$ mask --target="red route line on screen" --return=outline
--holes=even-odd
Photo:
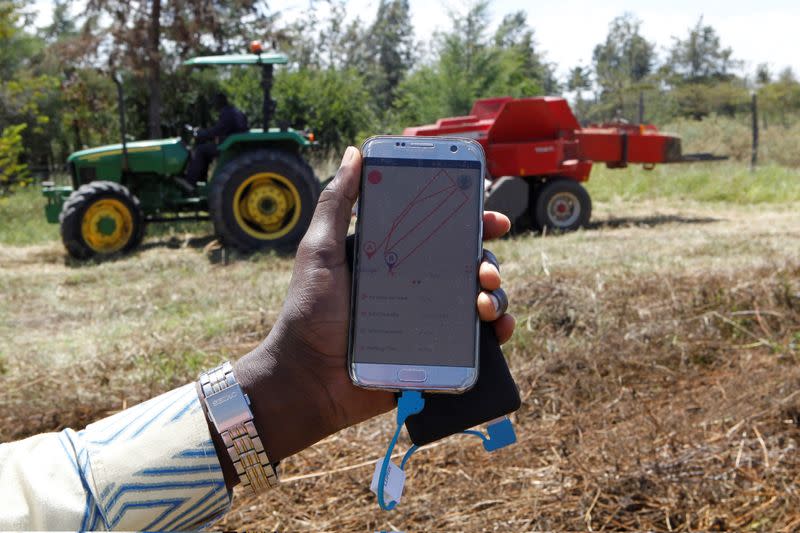
[[[419,191],[416,195],[402,211],[395,220],[386,236],[375,248],[375,253],[385,244],[397,226],[416,203],[420,196],[444,171],[441,170],[431,178]]]
[[[441,206],[449,200],[456,192],[455,187],[450,187],[441,192],[452,191],[448,195],[429,211],[429,213],[421,219],[401,237],[394,242],[390,244],[390,239],[395,230],[393,229],[387,237],[386,252],[388,253],[413,232],[429,218],[435,214]]]
[[[464,201],[460,204],[415,247],[407,254],[392,265],[389,265],[390,272],[396,269],[401,263],[412,255],[424,244],[466,204],[469,198],[452,178],[447,171],[442,170],[433,177],[425,185],[400,214],[394,222],[389,232],[386,237],[376,249],[378,249],[386,243],[386,254],[390,253],[392,249],[410,235],[429,218],[434,214],[455,194],[459,192],[464,197]],[[417,224],[391,245],[390,244],[391,237],[399,225],[415,205],[429,198],[448,191],[452,191],[424,217]],[[451,186],[421,198],[420,195],[436,180],[443,174],[449,179]]]
[[[465,197],[464,201],[456,207],[456,209],[449,214],[438,226],[431,231],[432,232],[407,254],[401,259],[398,260],[395,264],[390,267],[390,271],[392,271],[398,266],[406,259],[412,255],[424,244],[445,224],[468,202],[469,198],[468,196],[464,195]]]

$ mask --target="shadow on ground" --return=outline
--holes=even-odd
[[[654,216],[636,217],[624,217],[618,218],[614,217],[604,220],[598,220],[592,221],[587,225],[587,229],[613,229],[625,227],[635,227],[640,226],[651,227],[666,224],[676,223],[683,224],[704,224],[718,222],[723,219],[708,217],[688,217],[677,215],[652,215]]]

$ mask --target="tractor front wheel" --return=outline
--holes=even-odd
[[[229,245],[246,252],[267,248],[286,250],[296,247],[308,228],[320,193],[320,185],[309,165],[297,155],[277,150],[259,150],[245,153],[230,161],[212,181],[209,197],[209,205],[216,233],[224,244]]]
[[[543,185],[536,196],[534,207],[534,217],[538,230],[573,231],[588,224],[590,219],[592,206],[589,194],[581,184],[573,180],[567,179],[556,179]]]
[[[106,256],[130,251],[141,243],[144,233],[144,216],[138,199],[124,186],[116,182],[96,181],[84,185],[72,193],[65,203],[59,216],[61,237],[69,254],[76,259],[87,259],[94,256]]]

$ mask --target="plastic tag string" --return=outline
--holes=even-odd
[[[384,496],[384,490],[387,474],[391,460],[391,456],[405,422],[408,417],[421,412],[425,404],[424,399],[419,391],[404,391],[398,400],[397,423],[397,428],[391,440],[382,462],[376,491],[380,508],[386,511],[394,509],[398,501],[392,500],[387,503]],[[516,442],[516,436],[510,419],[505,416],[490,422],[487,427],[488,436],[476,430],[464,430],[463,434],[473,435],[481,438],[485,451],[492,452]],[[413,454],[420,448],[416,445],[412,445],[405,454],[400,465],[400,470],[404,471],[407,464]]]
[[[384,499],[384,490],[387,472],[393,451],[406,420],[410,416],[421,412],[424,407],[425,402],[420,391],[404,391],[401,395],[398,401],[397,422],[397,428],[389,445],[383,460],[380,473],[377,492],[379,505],[382,510],[388,511],[394,509],[397,503],[394,499],[387,504]],[[403,463],[404,466],[407,458],[404,458]],[[406,455],[410,457],[408,451]]]
[[[487,428],[488,437],[481,432],[476,430],[466,430],[461,432],[461,434],[478,436],[482,441],[484,449],[488,452],[493,452],[516,442],[516,436],[510,419],[506,416],[497,419],[490,422]],[[412,445],[407,451],[402,460],[400,467],[401,470],[405,470],[405,466],[410,458],[420,447],[416,445]]]

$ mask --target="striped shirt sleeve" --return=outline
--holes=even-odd
[[[0,445],[0,525],[0,530],[109,530],[194,530],[210,525],[229,509],[232,495],[227,489],[194,384],[189,384],[97,422],[78,432],[68,429],[58,433],[42,434],[17,442]]]

